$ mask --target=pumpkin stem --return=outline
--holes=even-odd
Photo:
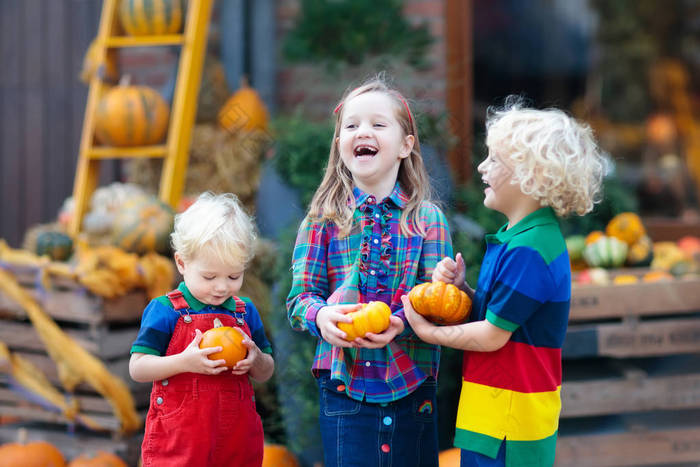
[[[241,89],[248,88],[249,86],[249,80],[247,75],[243,74],[241,77],[240,82],[240,87]]]
[[[130,85],[131,79],[131,75],[127,74],[124,74],[120,79],[118,85],[121,87],[126,87]]]
[[[214,318],[213,322],[214,324],[214,328],[218,328],[223,326],[222,322],[218,319],[220,318]]]

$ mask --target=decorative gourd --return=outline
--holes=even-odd
[[[410,291],[408,296],[415,310],[432,322],[442,324],[453,324],[460,323],[467,319],[471,310],[472,302],[468,295],[452,284],[447,284],[440,281],[434,281],[417,285]]]
[[[610,275],[607,270],[597,267],[586,269],[576,275],[575,280],[575,284],[586,285],[608,285],[610,282]]]
[[[134,36],[174,34],[180,32],[183,20],[183,8],[181,0],[144,0],[138,1],[122,0],[119,9],[119,16],[122,26],[127,33]]]
[[[629,266],[636,267],[648,266],[651,262],[653,258],[653,243],[648,236],[644,235],[635,243],[630,246],[629,247],[626,261]]]
[[[231,132],[242,130],[246,131],[267,130],[268,116],[267,110],[262,100],[256,91],[252,88],[248,86],[244,78],[240,87],[226,102],[219,112],[217,120],[220,126],[224,129]]]
[[[639,282],[639,278],[636,276],[632,274],[623,274],[616,276],[613,280],[613,284],[618,285],[633,284]]]
[[[93,454],[83,454],[71,461],[67,467],[129,467],[120,457],[115,454],[103,451],[98,451]]]
[[[677,242],[678,247],[686,254],[688,258],[700,257],[700,237],[689,235],[680,238]]]
[[[352,323],[339,322],[337,327],[347,334],[344,340],[352,341],[358,337],[364,337],[368,332],[375,333],[381,333],[389,327],[390,321],[391,311],[388,305],[380,301],[372,301],[363,305],[360,309],[347,315],[353,319]]]
[[[664,281],[669,281],[673,280],[673,275],[666,271],[661,270],[652,271],[648,272],[642,276],[642,281],[648,283]]]
[[[152,196],[143,196],[125,202],[114,218],[112,226],[112,244],[119,247],[128,252],[143,254],[154,251],[163,254],[168,254],[170,248],[169,239],[173,229],[174,215],[172,208],[166,204]]]
[[[119,79],[119,73],[116,49],[108,48],[103,54],[96,40],[93,40],[89,46],[83,59],[83,64],[80,76],[81,81],[88,84],[95,75],[103,82],[115,84]]]
[[[585,238],[583,235],[573,235],[565,238],[565,242],[571,262],[576,262],[582,259],[583,248],[584,249],[586,245]]]
[[[627,243],[614,237],[604,236],[594,242],[586,246],[583,253],[583,256],[589,266],[593,267],[610,268],[616,268],[622,266],[626,260],[628,249]]]
[[[63,233],[47,231],[39,233],[36,239],[36,254],[40,256],[46,255],[54,261],[65,261],[70,257],[73,251],[73,242],[71,237]]]
[[[669,271],[673,265],[680,261],[686,260],[686,255],[675,242],[669,241],[664,241],[660,242],[655,242],[653,246],[653,259],[650,265],[652,269],[659,270]]]
[[[605,235],[603,231],[598,230],[594,230],[596,231],[591,231],[585,238],[585,244],[588,245],[594,242]]]
[[[35,441],[26,443],[10,443],[0,446],[0,466],[5,467],[44,467],[48,466],[61,467],[65,466],[65,459],[60,451],[53,444],[43,441]]]
[[[629,245],[632,245],[647,233],[640,218],[636,213],[630,212],[623,212],[612,218],[606,227],[606,235],[617,238],[623,241]]]
[[[95,115],[95,135],[98,141],[104,145],[121,147],[132,146],[153,145],[162,142],[167,130],[169,119],[169,105],[157,91],[147,86],[129,86],[125,82],[111,89],[105,93],[99,101]]]
[[[300,465],[295,455],[284,446],[276,444],[265,444],[264,449],[262,465],[261,467],[299,467]]]
[[[242,342],[244,338],[243,334],[235,328],[227,326],[223,326],[219,318],[214,318],[214,327],[205,332],[199,345],[201,349],[221,346],[223,350],[208,355],[209,360],[214,360],[225,359],[227,367],[232,368],[238,362],[246,357],[247,353],[247,348]]]

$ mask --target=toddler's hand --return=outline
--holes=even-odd
[[[189,372],[213,375],[218,374],[226,370],[226,361],[222,359],[218,360],[209,360],[208,355],[222,350],[221,346],[202,349],[198,348],[202,338],[202,332],[196,328],[194,340],[180,353],[180,359],[183,372]]]
[[[262,352],[260,350],[253,340],[243,331],[239,328],[234,328],[244,336],[242,343],[247,347],[248,351],[246,357],[235,364],[231,372],[236,375],[242,375],[248,373],[255,363],[255,362]]]
[[[352,342],[348,342],[344,338],[348,335],[343,331],[337,327],[337,322],[344,322],[349,323],[353,321],[346,314],[357,310],[362,306],[359,304],[353,304],[351,305],[331,305],[321,308],[316,317],[316,324],[324,340],[334,346],[343,347],[351,347],[355,346]]]
[[[460,287],[465,283],[465,264],[461,253],[457,253],[455,260],[448,257],[443,258],[437,265],[433,272],[432,279],[434,281],[440,281]]]

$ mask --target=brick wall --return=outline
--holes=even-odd
[[[324,65],[306,64],[290,64],[285,61],[280,52],[280,62],[278,66],[278,102],[280,111],[290,111],[301,105],[306,115],[320,119],[327,118],[345,89],[349,86],[359,84],[363,79],[383,70],[388,72],[394,79],[396,85],[418,110],[437,113],[445,111],[446,83],[446,69],[444,0],[405,0],[404,12],[409,21],[418,24],[426,24],[434,39],[433,43],[426,55],[428,66],[421,70],[417,70],[401,62],[395,60],[387,62],[376,59],[370,59],[358,66],[340,66],[337,71],[330,72]],[[299,0],[279,0],[277,10],[277,35],[280,51],[285,36],[292,28],[299,9]]]

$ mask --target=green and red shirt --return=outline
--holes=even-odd
[[[571,270],[566,246],[553,210],[547,207],[531,213],[510,229],[504,226],[495,234],[486,236],[487,249],[481,268],[473,303],[473,320],[487,320],[494,325],[513,333],[506,345],[495,352],[464,352],[463,380],[456,425],[455,446],[495,458],[502,442],[506,443],[506,465],[553,465],[561,405],[560,394],[562,377],[561,350],[567,329],[571,291]]]

